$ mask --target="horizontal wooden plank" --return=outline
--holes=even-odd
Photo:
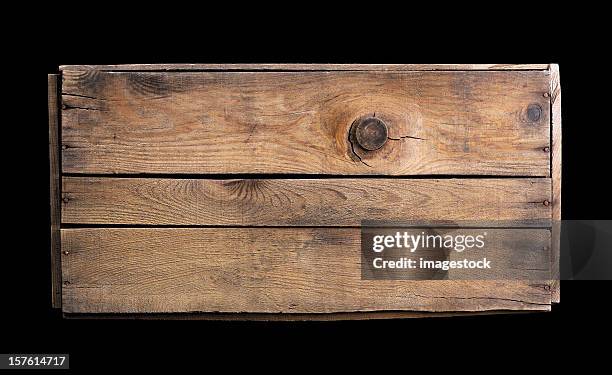
[[[62,168],[65,173],[111,174],[116,173],[270,173],[424,175],[430,174],[540,176],[550,176],[550,137],[548,92],[550,75],[547,71],[362,72],[107,72],[91,70],[87,71],[64,71],[62,123]],[[366,151],[349,138],[349,130],[354,121],[364,116],[374,116],[387,124],[389,138],[383,147],[375,151]]]
[[[62,65],[59,70],[68,71],[98,70],[103,71],[184,71],[195,70],[199,71],[218,70],[277,71],[410,71],[463,70],[545,70],[549,69],[549,64],[123,64],[119,65]]]
[[[359,226],[362,220],[476,220],[482,221],[551,219],[551,207],[543,204],[551,199],[551,180],[543,178],[521,179],[345,179],[256,179],[234,180],[86,177],[63,177],[62,223],[78,224],[204,225],[255,226]]]
[[[404,319],[417,318],[450,317],[494,315],[511,313],[515,314],[522,312],[516,310],[489,310],[483,311],[436,312],[418,311],[381,311],[359,312],[321,313],[293,313],[289,314],[283,313],[208,313],[204,312],[190,313],[124,313],[120,314],[90,313],[63,313],[64,318],[71,319],[82,319],[141,320],[195,320],[218,321],[333,321],[360,320]],[[521,311],[525,313],[533,313],[530,311]]]
[[[63,260],[63,311],[69,313],[223,312],[278,313],[322,313],[368,311],[434,311],[549,310],[551,301],[550,284],[534,281],[468,281],[444,280],[430,281],[362,280],[360,265],[360,230],[353,228],[163,228],[147,229],[125,228],[100,228],[96,229],[62,229]],[[487,244],[498,253],[526,245],[536,252],[550,245],[550,231],[545,229],[516,229],[530,232],[529,241],[505,229],[496,244]]]

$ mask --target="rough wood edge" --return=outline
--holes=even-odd
[[[123,320],[195,320],[218,321],[257,321],[270,322],[323,321],[373,320],[392,319],[429,318],[462,317],[477,316],[538,313],[547,312],[547,310],[492,310],[488,311],[428,312],[406,311],[386,311],[364,312],[320,313],[289,314],[267,313],[170,313],[110,314],[97,313],[85,314],[63,313],[63,319],[100,319]]]
[[[560,231],[561,211],[562,163],[562,137],[561,114],[561,89],[559,68],[559,64],[550,64],[550,90],[551,112],[551,165],[552,187],[552,219],[558,224],[553,226],[553,248],[558,256],[560,250]],[[553,303],[560,303],[560,282],[558,272],[551,288],[551,298]],[[555,265],[558,270],[558,257],[555,260]]]
[[[59,123],[59,96],[60,74],[48,74],[48,105],[49,127],[49,158],[50,168],[49,172],[50,184],[50,236],[51,258],[51,286],[52,308],[61,308],[61,266],[60,262],[61,240],[60,232],[61,208],[59,203],[61,195],[60,174]]]
[[[90,65],[60,65],[60,71],[85,71],[89,70],[108,71],[229,71],[445,71],[470,70],[549,70],[549,64],[270,64],[265,64],[146,64]]]

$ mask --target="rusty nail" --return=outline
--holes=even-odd
[[[64,285],[69,285],[70,283],[70,282],[66,280],[65,282],[64,280]]]
[[[543,206],[549,206],[550,204],[551,203],[547,200],[544,200],[543,204],[545,205]]]
[[[371,151],[379,149],[386,143],[388,136],[388,129],[386,124],[381,120],[374,117],[369,117],[358,120],[355,131],[355,136],[358,143],[363,149]]]

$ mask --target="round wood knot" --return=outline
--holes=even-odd
[[[359,120],[356,126],[355,132],[355,136],[359,146],[366,150],[373,151],[379,149],[386,143],[388,136],[388,129],[386,124],[380,119],[372,117],[368,117]]]
[[[538,122],[542,114],[542,109],[540,105],[536,104],[530,104],[527,108],[527,117],[529,121],[534,122]]]

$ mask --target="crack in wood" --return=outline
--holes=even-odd
[[[91,96],[80,94],[74,94],[70,93],[62,92],[62,96],[70,96],[74,97],[85,98],[89,99],[106,101],[107,99]]]
[[[71,105],[67,104],[63,104],[62,109],[64,110],[68,110],[77,109],[91,111],[102,111],[101,109],[92,107],[84,107]]]
[[[423,138],[412,136],[408,136],[408,135],[406,136],[401,136],[397,138],[389,137],[387,137],[387,139],[397,141],[404,139],[408,139],[423,140],[428,140]]]
[[[446,296],[437,296],[423,295],[412,293],[412,295],[420,298],[443,299],[473,300],[483,299],[486,300],[494,300],[514,302],[542,306],[550,306],[550,304],[548,303],[531,302],[517,299],[506,298],[500,297],[488,297],[484,296],[480,297],[479,296],[471,297]]]
[[[351,150],[352,154],[356,156],[359,161],[363,164],[371,168],[374,168],[369,164],[367,163],[361,158],[362,157],[355,152],[354,144],[351,139],[351,135],[352,127],[351,125],[351,129],[347,138],[351,146]]]

